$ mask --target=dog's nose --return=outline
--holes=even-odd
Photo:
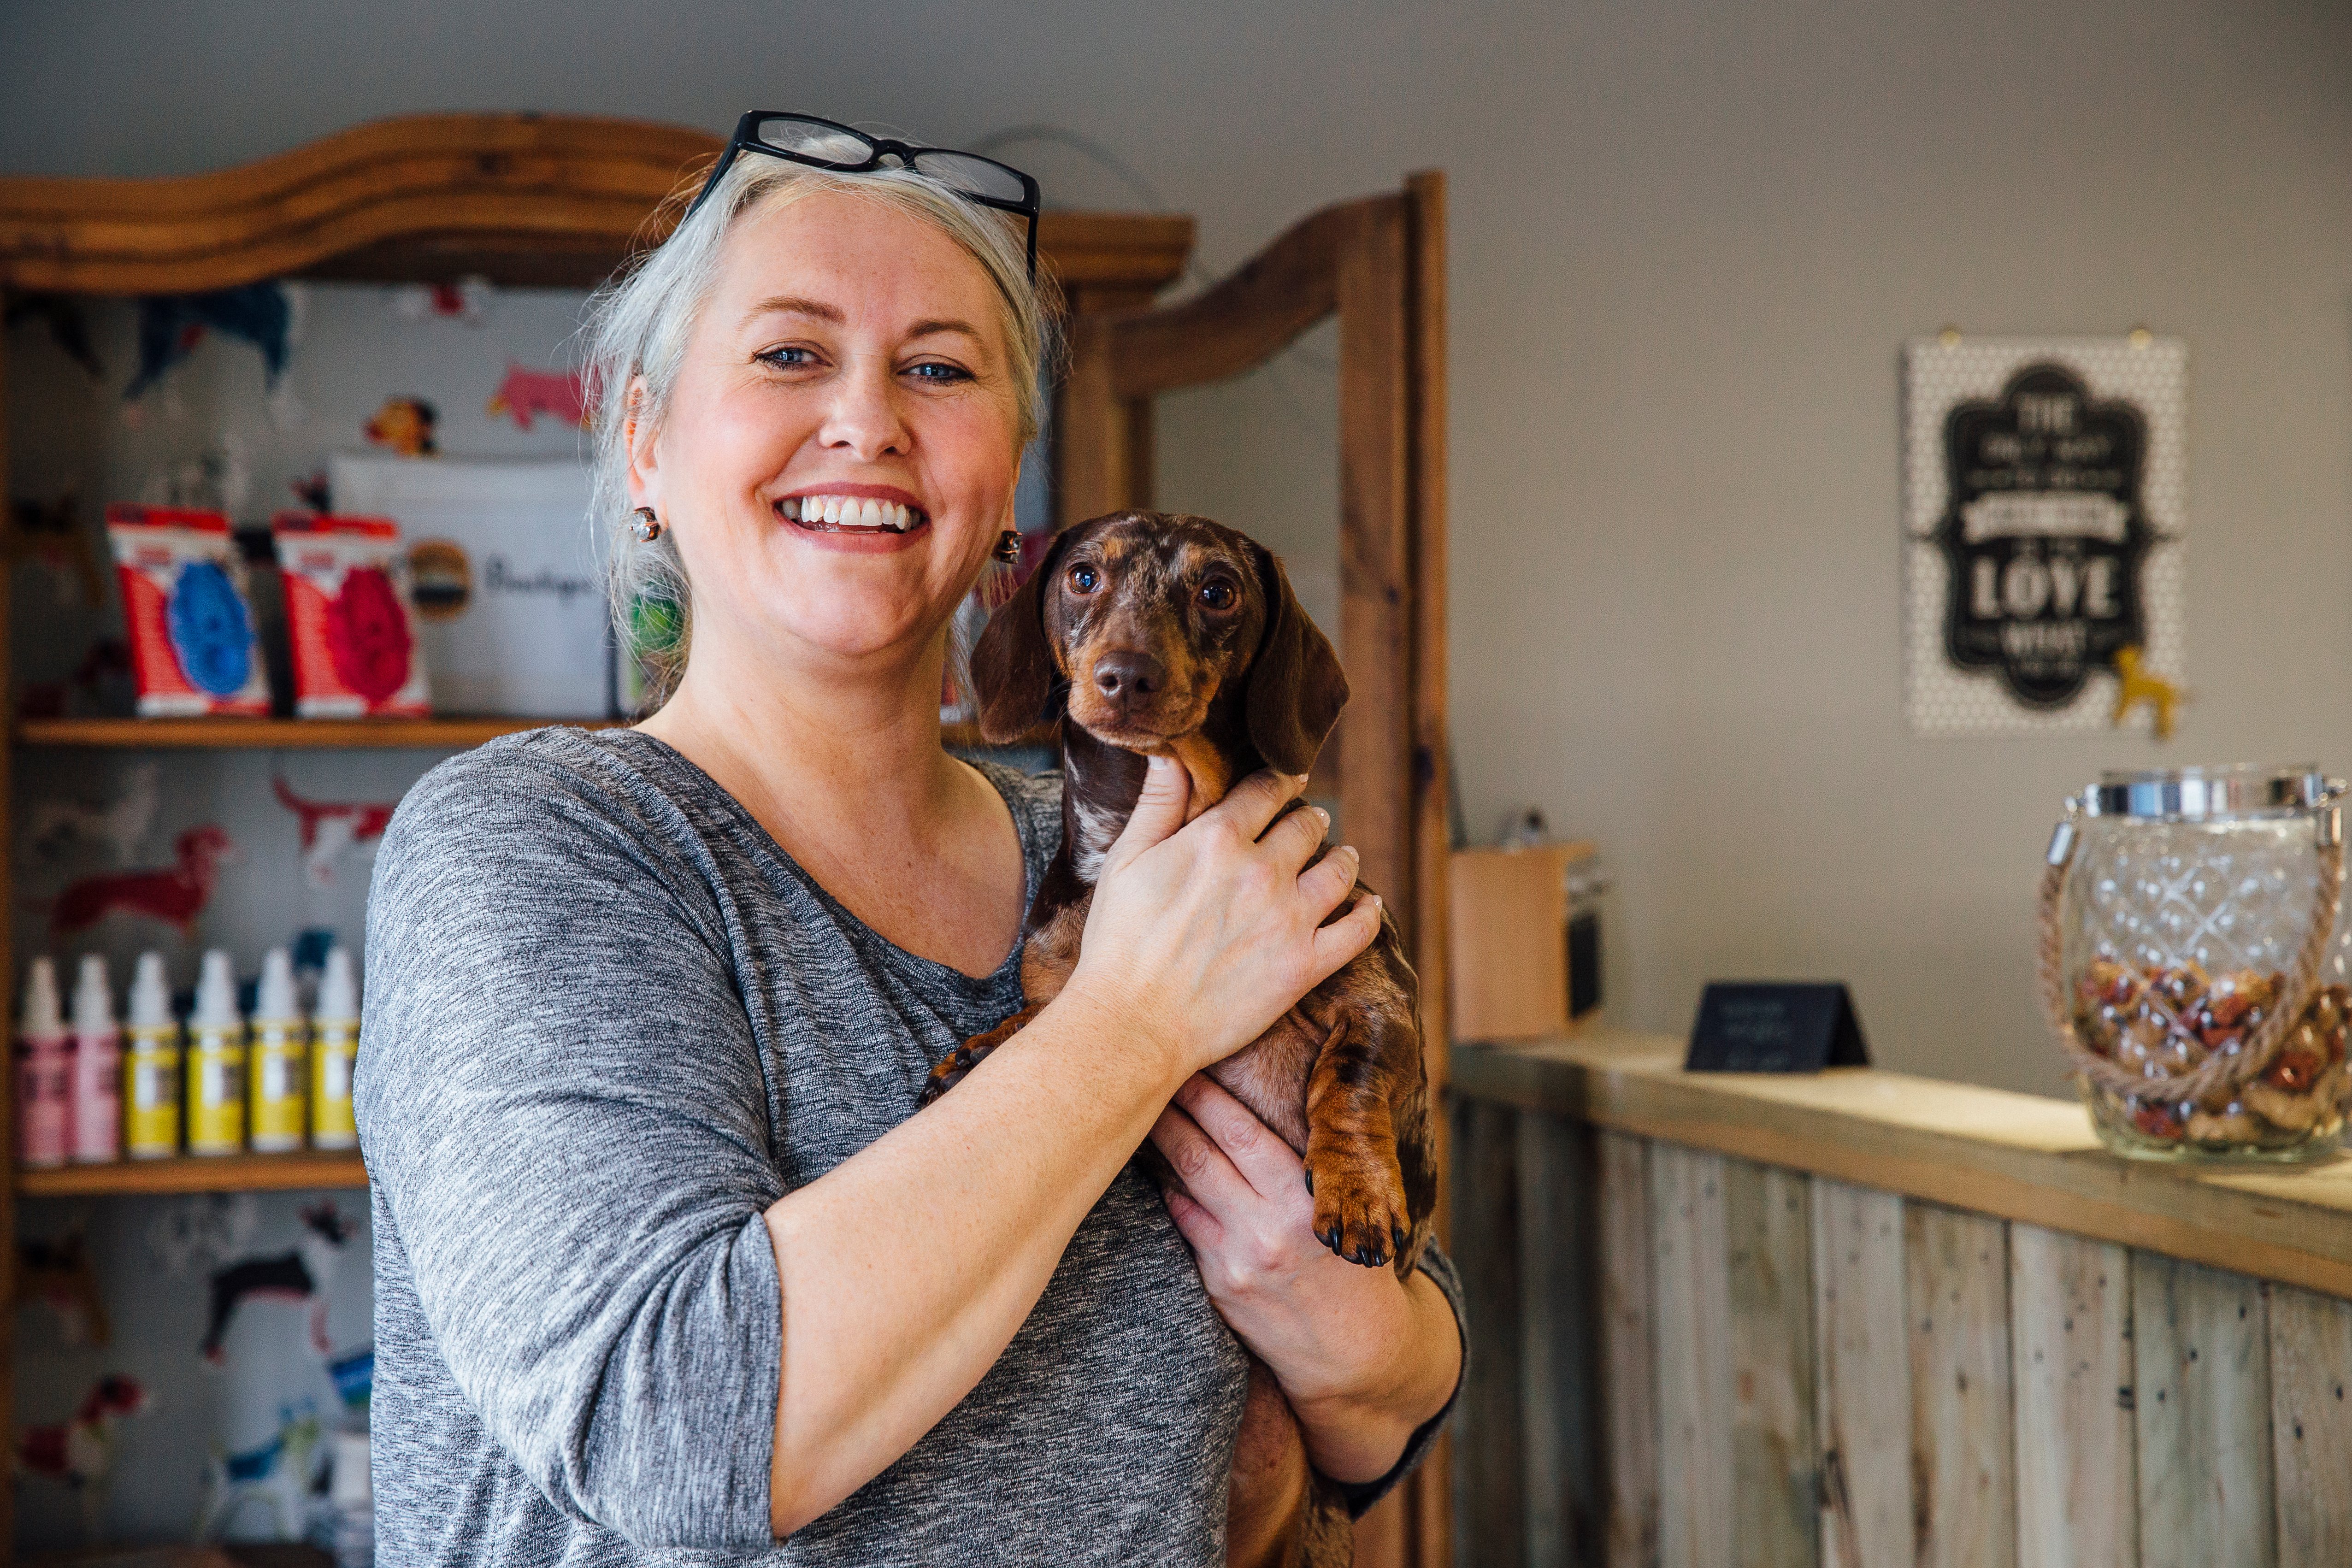
[[[1124,709],[1158,692],[1165,682],[1165,669],[1159,660],[1143,652],[1124,650],[1105,654],[1095,661],[1093,678],[1098,690]]]

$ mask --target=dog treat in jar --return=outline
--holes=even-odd
[[[2352,931],[2341,921],[2344,867],[2340,800],[2345,785],[2306,766],[2113,773],[2069,801],[2051,847],[2042,898],[2041,980],[2044,1004],[2103,1142],[2119,1153],[2150,1159],[2293,1160],[2315,1157],[2336,1145],[2352,1094],[2346,1038],[2352,1026]]]

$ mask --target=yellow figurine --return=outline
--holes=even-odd
[[[2132,709],[2145,702],[2152,712],[2154,738],[2168,740],[2173,731],[2176,707],[2188,700],[2188,695],[2177,683],[2142,668],[2142,649],[2129,646],[2116,652],[2113,664],[2120,684],[2111,722],[2120,728]]]

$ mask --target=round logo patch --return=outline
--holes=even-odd
[[[456,618],[466,610],[475,592],[471,561],[462,546],[443,538],[418,541],[408,552],[412,600],[418,614],[429,621],[445,621]]]

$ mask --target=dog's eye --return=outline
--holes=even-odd
[[[1225,610],[1233,607],[1237,601],[1238,594],[1233,584],[1222,579],[1213,579],[1201,588],[1199,595],[1201,604],[1213,610]]]
[[[1067,578],[1070,586],[1076,592],[1082,594],[1091,594],[1099,584],[1098,574],[1091,564],[1080,563],[1070,568]]]

